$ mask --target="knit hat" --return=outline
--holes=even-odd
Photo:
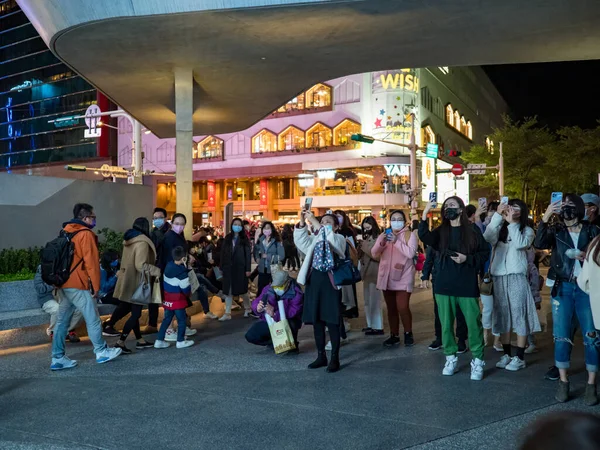
[[[272,280],[273,280],[271,284],[273,286],[285,286],[289,278],[289,276],[287,272],[283,270],[275,270],[277,271],[272,271]]]
[[[583,200],[584,204],[592,204],[596,206],[596,207],[600,209],[600,198],[598,195],[591,193],[586,193],[581,196],[582,200]]]

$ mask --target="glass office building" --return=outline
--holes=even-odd
[[[15,0],[0,0],[0,168],[6,170],[19,166],[35,164],[78,160],[95,157],[97,153],[96,139],[84,139],[85,123],[83,119],[74,119],[50,124],[48,120],[83,114],[89,105],[96,103],[97,91],[83,79],[56,58],[48,48]]]

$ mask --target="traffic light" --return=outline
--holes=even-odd
[[[455,149],[453,149],[449,151],[448,156],[451,157],[460,157],[462,153],[462,152],[459,151]]]
[[[360,134],[354,134],[351,136],[351,140],[361,142],[372,144],[375,140],[373,137]]]

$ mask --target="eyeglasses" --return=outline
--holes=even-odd
[[[90,216],[86,216],[85,219],[96,219],[96,215],[88,215]]]

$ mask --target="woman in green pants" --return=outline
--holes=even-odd
[[[454,324],[457,304],[464,314],[468,330],[469,346],[473,355],[471,366],[471,380],[479,380],[483,379],[483,368],[485,364],[483,360],[484,343],[479,302],[478,274],[489,257],[490,251],[479,229],[468,220],[464,202],[458,197],[447,198],[442,207],[442,224],[431,232],[426,218],[433,205],[429,203],[425,209],[419,227],[419,236],[422,242],[437,251],[435,262],[436,280],[434,291],[442,328],[442,341],[446,358],[443,375],[452,375],[458,371],[458,359],[456,355],[458,347],[454,333]]]

